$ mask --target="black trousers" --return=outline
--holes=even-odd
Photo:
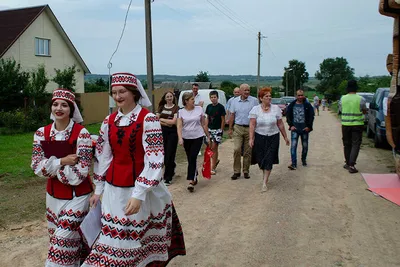
[[[162,130],[163,137],[164,143],[164,163],[165,167],[164,174],[164,180],[167,181],[171,181],[175,173],[176,164],[175,161],[176,154],[178,141],[177,128],[175,127],[164,127],[163,125]]]
[[[187,157],[188,163],[187,176],[187,180],[197,180],[197,160],[198,154],[200,151],[203,141],[203,137],[199,137],[201,138],[193,139],[184,139],[184,147]]]
[[[344,149],[344,153],[346,164],[350,166],[354,166],[356,163],[362,141],[362,135],[364,127],[365,126],[342,126],[342,137]]]

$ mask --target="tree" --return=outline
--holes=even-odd
[[[85,87],[85,91],[86,93],[97,92],[108,92],[109,90],[109,83],[104,80],[105,79],[99,78],[101,79],[98,79],[93,82],[85,82],[84,87]]]
[[[208,72],[206,71],[200,71],[195,78],[195,82],[210,82],[209,75],[208,77]]]
[[[8,111],[17,109],[18,108],[24,107],[24,102],[25,95],[24,93],[29,83],[29,73],[22,70],[20,65],[15,60],[11,59],[0,59],[0,110]]]
[[[220,85],[220,90],[224,91],[227,97],[229,96],[233,96],[233,92],[234,88],[238,87],[238,85],[230,81],[224,80],[226,81],[222,81]]]
[[[294,89],[298,90],[296,89],[302,88],[303,84],[307,83],[309,78],[309,74],[306,70],[306,68],[305,63],[295,59],[289,61],[289,64],[287,68],[285,68],[282,84],[285,88],[285,90],[288,83],[288,95],[294,95]],[[286,83],[287,80],[287,85]]]
[[[46,90],[46,87],[50,80],[48,78],[45,70],[45,66],[43,65],[39,65],[37,69],[33,70],[30,74],[30,78],[29,85],[27,86],[25,91],[27,96],[28,95],[31,99],[35,108],[37,104],[37,100],[42,100],[48,96],[48,94]]]
[[[320,66],[320,70],[315,73],[315,77],[321,82],[316,86],[317,91],[323,93],[328,92],[333,94],[338,98],[340,94],[339,86],[343,81],[347,81],[353,79],[354,79],[354,69],[350,67],[348,62],[346,58],[340,57],[330,58],[324,59]]]
[[[59,88],[65,88],[75,92],[76,81],[75,77],[76,69],[76,64],[72,66],[67,68],[63,70],[58,69],[54,69],[56,73],[55,77],[51,80],[58,84]]]

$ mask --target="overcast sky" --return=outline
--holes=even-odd
[[[257,31],[268,37],[262,41],[261,75],[283,75],[283,69],[291,59],[297,59],[305,62],[308,71],[312,77],[323,59],[329,57],[346,57],[358,76],[371,75],[386,75],[386,55],[392,52],[392,41],[393,19],[378,14],[378,0],[309,0],[305,1],[291,0],[155,0],[152,5],[154,74],[196,75],[201,69],[212,74],[250,74],[257,75]],[[108,74],[107,63],[117,44],[122,28],[129,0],[0,0],[0,9],[13,8],[49,4],[51,8],[90,69],[93,74]],[[112,72],[127,71],[137,74],[146,74],[146,66],[144,10],[144,0],[132,0],[126,30],[119,49],[113,60]],[[220,12],[222,11],[229,15],[236,23]]]

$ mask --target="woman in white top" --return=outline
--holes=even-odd
[[[189,180],[189,184],[187,188],[190,192],[194,192],[194,187],[197,183],[197,177],[198,173],[197,168],[197,157],[202,145],[205,134],[207,138],[206,142],[209,143],[209,134],[207,124],[204,113],[203,108],[199,106],[195,106],[195,102],[193,93],[189,92],[183,94],[182,101],[184,107],[178,111],[178,119],[177,123],[178,133],[179,145],[183,145],[187,156],[188,163],[187,176],[187,180]]]
[[[249,116],[250,119],[249,132],[250,137],[249,142],[250,147],[253,148],[253,159],[258,164],[260,169],[263,170],[263,181],[262,192],[267,192],[267,184],[272,168],[273,164],[279,164],[279,133],[280,131],[288,147],[289,143],[282,119],[282,113],[279,107],[271,104],[272,88],[267,87],[260,90],[258,96],[261,104],[256,106],[250,111]]]

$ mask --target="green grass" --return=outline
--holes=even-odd
[[[0,182],[20,182],[20,180],[27,179],[34,177],[34,175],[30,167],[31,161],[32,149],[33,137],[33,133],[24,133],[26,134],[10,135],[4,135],[0,136]]]
[[[101,123],[97,123],[95,124],[85,125],[85,127],[89,132],[90,134],[94,134],[98,135],[99,134],[100,126],[101,128]]]

